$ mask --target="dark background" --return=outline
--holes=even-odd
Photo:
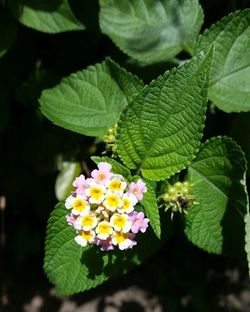
[[[38,295],[44,299],[40,310],[26,310],[30,311],[58,311],[66,299],[56,298],[53,293],[53,287],[49,283],[43,271],[44,244],[47,219],[56,202],[54,191],[58,156],[62,155],[65,160],[79,160],[89,162],[89,156],[96,150],[95,154],[101,153],[103,146],[94,144],[94,139],[75,134],[53,125],[43,117],[39,109],[38,99],[43,89],[54,86],[64,77],[71,73],[101,61],[108,56],[140,77],[147,83],[169,68],[169,64],[152,65],[141,68],[128,62],[128,57],[115,47],[109,38],[101,34],[98,25],[98,2],[91,0],[88,4],[87,30],[52,35],[44,34],[28,28],[16,22],[18,29],[15,42],[7,54],[0,58],[0,195],[6,199],[6,209],[1,211],[1,264],[0,268],[1,294],[0,311],[23,311],[23,307]],[[190,244],[177,228],[175,235],[168,241],[160,252],[134,271],[116,281],[110,281],[95,289],[68,299],[79,305],[95,298],[99,297],[98,311],[104,311],[107,307],[106,296],[135,285],[148,293],[147,302],[156,296],[163,311],[250,311],[250,288],[247,276],[247,264],[245,259],[227,258],[207,254]],[[216,109],[210,108],[208,113],[204,138],[222,134],[233,136],[246,152],[246,157],[250,157],[249,126],[250,114],[226,114]],[[205,16],[204,29],[232,11],[249,7],[249,1],[228,1],[202,0]],[[121,305],[120,311],[144,311],[142,306],[136,301]],[[188,56],[181,53],[180,59]],[[0,3],[0,12],[4,10]]]

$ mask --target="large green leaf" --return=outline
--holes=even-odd
[[[19,21],[26,26],[30,27],[42,32],[49,33],[56,33],[75,30],[82,30],[86,27],[78,21],[72,12],[68,2],[68,0],[10,0],[10,6],[11,10]]]
[[[214,42],[215,44],[215,48],[214,59],[212,64],[210,84],[208,94],[210,99],[221,109],[227,112],[231,112],[250,111],[250,55],[249,51],[250,43],[250,9],[247,10],[234,12],[228,15],[204,32],[200,37],[197,45],[196,52],[206,49]]]
[[[185,231],[189,239],[197,246],[209,252],[220,254],[222,253],[238,255],[244,253],[244,217],[247,211],[247,194],[245,188],[245,183],[246,161],[243,153],[239,146],[231,139],[227,137],[216,137],[203,144],[194,162],[188,168],[188,181],[193,184],[193,194],[197,203],[190,208],[186,217],[186,227]]]
[[[74,240],[75,232],[66,222],[65,217],[68,212],[63,203],[59,203],[52,213],[48,223],[45,250],[45,256],[44,269],[50,281],[56,285],[58,295],[69,295],[89,289],[98,285],[109,279],[123,274],[158,250],[160,243],[150,231],[139,235],[138,241],[138,245],[131,250],[112,252],[102,252],[97,246],[81,248]]]
[[[148,182],[147,185],[147,191],[148,192],[144,193],[143,199],[141,203],[144,207],[146,215],[149,218],[151,227],[152,227],[156,236],[160,239],[161,235],[161,229],[160,218],[156,195],[154,190]]]
[[[60,84],[53,88],[43,92],[40,101],[42,111],[44,115],[54,123],[64,128],[83,134],[91,136],[101,136],[106,134],[108,128],[112,127],[117,121],[121,112],[131,99],[142,89],[143,85],[139,79],[109,59],[106,59],[103,63],[91,66],[86,69],[73,74],[68,77],[63,79]]]
[[[250,133],[250,112],[246,113],[240,113],[232,119],[231,126],[230,136],[240,145],[245,154],[246,159],[248,164],[250,164],[250,142],[249,135],[245,135]],[[250,178],[250,168],[248,165],[248,169],[247,174]]]
[[[117,151],[120,157],[130,169],[142,170],[142,175],[146,178],[153,180],[162,180],[167,178],[183,169],[190,163],[197,153],[204,126],[207,98],[207,90],[210,66],[213,50],[211,49],[207,55],[202,54],[181,66],[170,71],[168,71],[143,89],[143,90],[129,105],[122,114],[118,125],[117,146]]]
[[[14,41],[15,40],[17,27],[16,26],[15,20],[7,11],[1,10],[0,13],[0,57],[4,55],[8,50],[10,48]]]
[[[177,0],[121,0],[100,0],[100,25],[102,32],[108,35],[118,47],[130,56],[142,62],[149,63],[164,61],[176,55],[183,50],[192,51],[196,37],[198,34],[203,21],[203,11],[197,0],[175,1]]]
[[[249,211],[248,212],[245,217],[245,250],[247,254],[248,270],[249,273],[248,273],[250,276],[250,216]],[[249,205],[248,204],[248,209],[249,209]]]

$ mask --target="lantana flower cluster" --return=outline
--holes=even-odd
[[[137,244],[135,237],[140,232],[144,233],[147,229],[149,220],[145,218],[144,213],[135,211],[135,205],[143,199],[143,195],[147,190],[145,183],[140,179],[136,182],[128,183],[122,175],[112,173],[112,167],[109,163],[104,162],[100,162],[97,169],[91,171],[91,178],[86,179],[84,175],[77,177],[73,183],[75,190],[66,200],[65,207],[71,211],[66,217],[67,223],[76,230],[75,242],[84,247],[88,244],[94,244],[99,246],[101,250],[113,250],[116,246],[121,250],[129,249]]]

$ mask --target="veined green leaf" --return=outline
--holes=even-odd
[[[189,239],[197,246],[209,252],[219,254],[223,253],[228,254],[242,254],[244,250],[244,217],[247,211],[247,194],[245,188],[245,183],[246,161],[243,153],[239,146],[231,139],[227,137],[215,137],[203,144],[194,162],[188,168],[188,180],[193,186],[193,194],[198,204],[191,206],[186,217],[186,227],[185,231]]]
[[[231,123],[231,128],[230,135],[241,147],[245,154],[246,159],[248,164],[250,164],[250,142],[249,135],[245,135],[249,133],[250,133],[250,122],[249,124],[250,116],[250,112],[246,113],[242,113],[238,114],[233,119]],[[250,168],[248,165],[247,176],[250,176]]]
[[[26,26],[30,27],[42,32],[49,33],[56,33],[75,30],[81,30],[85,29],[84,25],[79,22],[73,14],[69,5],[68,0],[52,0],[54,1],[46,0],[10,0],[10,6],[11,10],[19,21]]]
[[[64,204],[60,202],[52,213],[48,223],[45,251],[44,269],[50,281],[56,285],[58,295],[70,295],[76,293],[95,287],[107,280],[124,274],[135,266],[139,264],[159,249],[161,242],[155,238],[150,231],[138,235],[138,244],[131,250],[111,252],[107,252],[101,251],[97,246],[90,246],[83,248],[74,241],[75,233],[74,229],[67,224],[65,217],[69,211],[65,209]]]
[[[110,59],[106,59],[105,61],[94,66],[90,66],[86,69],[73,74],[68,77],[63,79],[59,85],[51,89],[43,91],[40,101],[42,113],[54,123],[62,127],[72,131],[91,136],[101,136],[106,134],[108,128],[112,127],[117,121],[123,109],[133,97],[142,89],[143,85],[141,81],[135,76],[128,72]]]
[[[212,65],[208,95],[217,107],[227,112],[231,112],[250,111],[250,55],[249,51],[250,43],[250,8],[243,11],[237,11],[223,18],[204,32],[200,37],[196,49],[196,53],[206,49],[214,42],[215,44],[215,51]]]
[[[145,183],[147,184],[147,191],[144,195],[143,199],[141,203],[144,207],[146,215],[149,218],[151,227],[152,227],[156,236],[160,239],[161,235],[161,227],[160,220],[159,211],[157,203],[156,195],[154,190],[149,183]]]
[[[145,87],[141,93],[126,107],[122,114],[118,125],[117,146],[117,151],[120,157],[130,169],[141,169],[142,175],[146,178],[153,180],[163,180],[185,168],[194,158],[198,150],[204,126],[207,98],[207,90],[210,66],[213,53],[212,48],[207,55],[202,54],[179,67],[167,72],[149,85]]]
[[[248,202],[248,210],[246,215],[245,216],[245,249],[247,256],[248,268],[249,276],[250,274],[250,221],[249,204],[249,200]]]
[[[178,1],[174,0],[163,0],[159,1],[151,0],[100,0],[100,25],[102,32],[108,35],[120,49],[132,57],[144,63],[153,63],[163,61],[173,57],[183,50],[191,52],[203,21],[203,11],[197,0]]]

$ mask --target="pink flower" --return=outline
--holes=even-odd
[[[74,214],[70,214],[66,216],[66,220],[68,224],[68,225],[73,226],[74,226],[74,224],[78,216],[75,216]]]
[[[85,189],[88,187],[88,183],[83,174],[80,175],[80,176],[76,178],[73,182],[73,186],[77,188],[76,189],[75,191],[77,195],[83,195],[84,197],[85,193]]]
[[[148,226],[149,219],[144,217],[144,213],[142,212],[135,212],[135,211],[130,214],[129,215],[130,220],[132,223],[132,227],[131,229],[132,233],[137,234],[140,230],[143,234],[145,232]]]
[[[106,183],[108,182],[112,175],[111,171],[112,167],[111,165],[105,162],[101,162],[98,164],[98,168],[99,170],[96,169],[92,171],[91,175],[95,180],[96,182],[105,184]]]
[[[98,246],[100,246],[100,249],[103,251],[109,251],[114,250],[114,244],[113,246],[111,237],[107,238],[106,240],[102,240],[98,238],[96,238],[95,243]]]
[[[130,248],[130,249],[137,245],[137,242],[133,239],[135,238],[135,234],[133,233],[129,233],[128,237],[130,240],[130,244],[128,248]]]
[[[143,198],[143,193],[147,192],[147,188],[145,183],[140,179],[135,183],[133,182],[130,184],[128,192],[134,194],[138,201],[141,201]]]

